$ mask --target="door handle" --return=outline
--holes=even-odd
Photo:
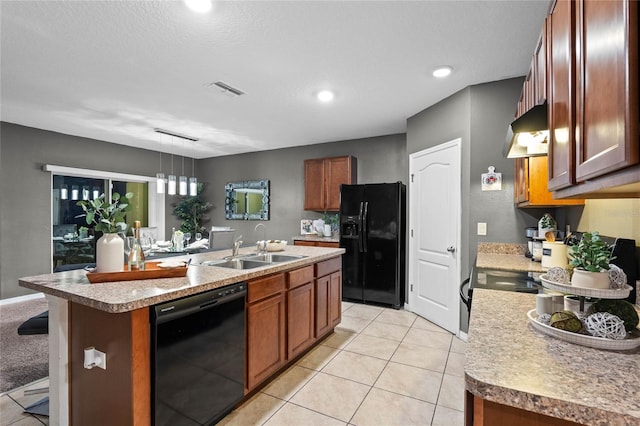
[[[454,253],[456,251],[455,247],[451,246],[448,246],[446,250],[451,253]]]

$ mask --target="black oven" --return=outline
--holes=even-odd
[[[244,396],[245,309],[246,282],[232,285],[154,306],[151,310],[152,378],[152,425],[205,425],[214,424],[231,411]]]

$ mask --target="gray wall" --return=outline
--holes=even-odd
[[[304,195],[304,174],[303,161],[307,159],[350,155],[357,158],[357,183],[391,182],[402,181],[406,184],[407,168],[406,140],[404,134],[392,135],[312,145],[222,157],[217,157],[201,160],[197,167],[199,177],[205,184],[204,197],[215,205],[210,212],[211,222],[207,225],[230,226],[236,229],[236,235],[242,235],[245,245],[250,245],[262,238],[262,229],[255,233],[254,228],[259,221],[226,220],[224,214],[224,205],[225,195],[224,186],[227,182],[260,179],[270,179],[270,220],[261,222],[267,226],[267,239],[285,239],[292,243],[292,237],[300,235],[300,220],[322,218],[322,212],[303,211]]]
[[[160,154],[156,152],[6,123],[0,122],[0,234],[0,299],[34,293],[17,285],[20,277],[50,273],[52,267],[51,250],[51,174],[41,170],[45,164],[150,176],[154,176],[160,165]],[[195,162],[198,178],[206,184],[205,198],[214,204],[209,224],[235,226],[245,237],[245,241],[253,243],[261,235],[255,235],[253,228],[257,222],[229,221],[224,220],[224,184],[229,181],[262,178],[271,179],[271,201],[272,219],[266,223],[269,238],[290,239],[299,233],[300,218],[318,218],[321,214],[303,211],[303,159],[343,155],[352,155],[358,158],[358,181],[363,182],[392,181],[403,180],[407,173],[405,134],[379,137],[201,160]],[[165,215],[167,229],[181,224],[172,214],[172,206],[179,198],[167,196]],[[162,162],[165,174],[171,157],[164,153]],[[185,174],[191,174],[191,161],[185,161]],[[174,156],[174,164],[181,164],[181,156]]]

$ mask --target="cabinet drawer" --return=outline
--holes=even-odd
[[[247,301],[250,303],[260,300],[283,291],[285,290],[285,279],[284,274],[278,274],[254,280],[248,281],[248,292]]]
[[[314,269],[312,265],[306,267],[300,268],[292,271],[286,272],[287,278],[287,288],[290,289],[297,287],[306,283],[312,282],[314,277]]]
[[[320,277],[324,276],[341,269],[342,261],[342,257],[337,257],[328,260],[316,263],[316,277]]]

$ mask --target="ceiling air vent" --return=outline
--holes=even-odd
[[[225,83],[221,81],[216,82],[212,84],[220,88],[224,91],[233,94],[237,96],[243,95],[245,92],[244,92]]]

